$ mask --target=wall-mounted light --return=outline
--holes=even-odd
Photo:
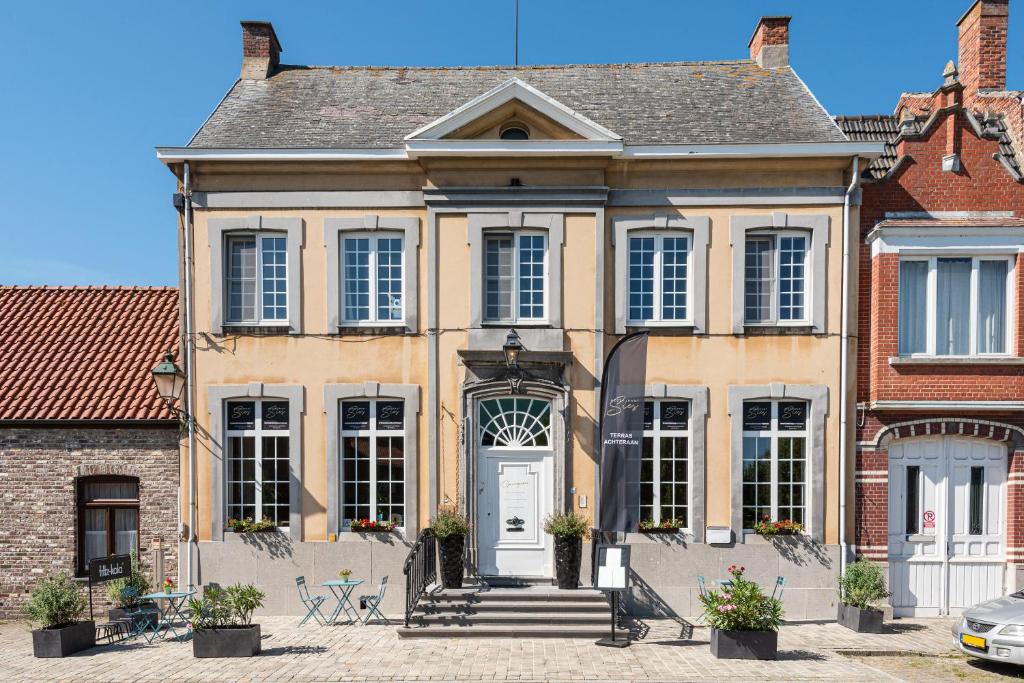
[[[522,371],[519,367],[519,357],[524,348],[521,340],[514,328],[509,331],[502,349],[505,358],[507,370],[506,374],[509,385],[509,390],[511,394],[517,394],[521,393],[521,386],[524,376]]]
[[[181,413],[174,405],[180,401],[185,382],[185,375],[174,362],[173,352],[168,352],[161,363],[152,369],[151,373],[159,395],[169,409],[176,413]]]

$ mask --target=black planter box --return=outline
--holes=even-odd
[[[46,628],[32,631],[33,645],[33,655],[38,658],[47,658],[64,657],[95,646],[95,621],[83,621],[58,628]]]
[[[718,659],[744,659],[773,660],[777,658],[777,647],[778,633],[774,631],[725,631],[712,628],[711,636],[711,653]]]
[[[640,529],[638,533],[645,534],[676,534],[680,532],[680,528],[674,527],[664,528],[666,527],[654,527],[652,528],[644,529]]]
[[[579,584],[582,553],[582,537],[575,537],[554,536],[554,556],[558,589],[576,589]]]
[[[460,535],[437,539],[442,576],[442,586],[447,589],[456,589],[462,587],[464,572],[464,545],[465,537]]]
[[[248,626],[244,626],[198,630],[194,631],[192,640],[194,657],[201,658],[250,657],[257,655],[261,652],[261,633],[259,623]]]
[[[882,610],[868,609],[863,609],[839,602],[837,622],[841,625],[853,631],[865,633],[882,633],[883,614]]]

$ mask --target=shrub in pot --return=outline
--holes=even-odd
[[[557,584],[559,589],[576,589],[579,584],[583,537],[589,532],[589,518],[574,511],[563,514],[551,514],[545,520],[544,531],[554,537],[554,550]]]
[[[758,584],[747,580],[743,576],[745,568],[734,565],[728,569],[732,577],[731,585],[723,587],[720,591],[713,590],[700,597],[703,606],[706,623],[712,628],[711,639],[711,651],[716,658],[735,659],[776,659],[778,629],[782,622],[783,610],[780,600],[765,595]]]
[[[155,603],[148,601],[140,601],[140,596],[150,593],[150,583],[143,572],[142,567],[136,552],[131,551],[131,574],[127,577],[106,583],[106,592],[108,600],[115,606],[108,611],[108,620],[113,621],[124,619],[131,619],[136,620],[149,618],[160,613]]]
[[[464,559],[465,537],[469,530],[469,523],[457,510],[454,506],[444,506],[439,508],[437,515],[431,520],[430,527],[431,533],[437,541],[440,559],[443,588],[461,588],[464,574]]]
[[[886,588],[884,573],[879,566],[867,560],[863,559],[847,566],[839,581],[839,602],[837,620],[839,624],[854,631],[872,633],[881,633],[883,612],[873,605],[890,595]]]
[[[40,624],[41,628],[32,631],[34,657],[62,657],[95,646],[95,624],[92,620],[81,621],[87,606],[87,601],[80,588],[64,571],[56,575],[45,577],[37,584],[24,608],[24,613],[30,621]]]
[[[189,601],[190,623],[193,633],[193,655],[198,658],[249,657],[259,654],[261,650],[261,625],[252,623],[252,616],[255,610],[262,606],[265,594],[252,585],[237,584],[226,588],[207,586],[201,599],[194,598]]]

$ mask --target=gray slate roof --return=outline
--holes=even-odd
[[[190,148],[401,148],[406,135],[515,76],[583,115],[621,135],[627,145],[843,142],[847,139],[791,68],[764,69],[748,59],[736,61],[510,67],[411,68],[282,66],[265,81],[239,80],[189,143]]]
[[[878,179],[883,177],[890,171],[897,161],[896,147],[893,143],[899,132],[898,122],[894,116],[878,114],[873,115],[837,116],[835,121],[850,140],[855,141],[885,142],[882,155],[878,158],[871,161],[861,175],[866,178]]]

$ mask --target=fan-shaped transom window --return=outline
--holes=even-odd
[[[538,399],[506,397],[481,401],[479,405],[481,445],[485,447],[526,448],[550,448],[551,408],[548,401]]]

